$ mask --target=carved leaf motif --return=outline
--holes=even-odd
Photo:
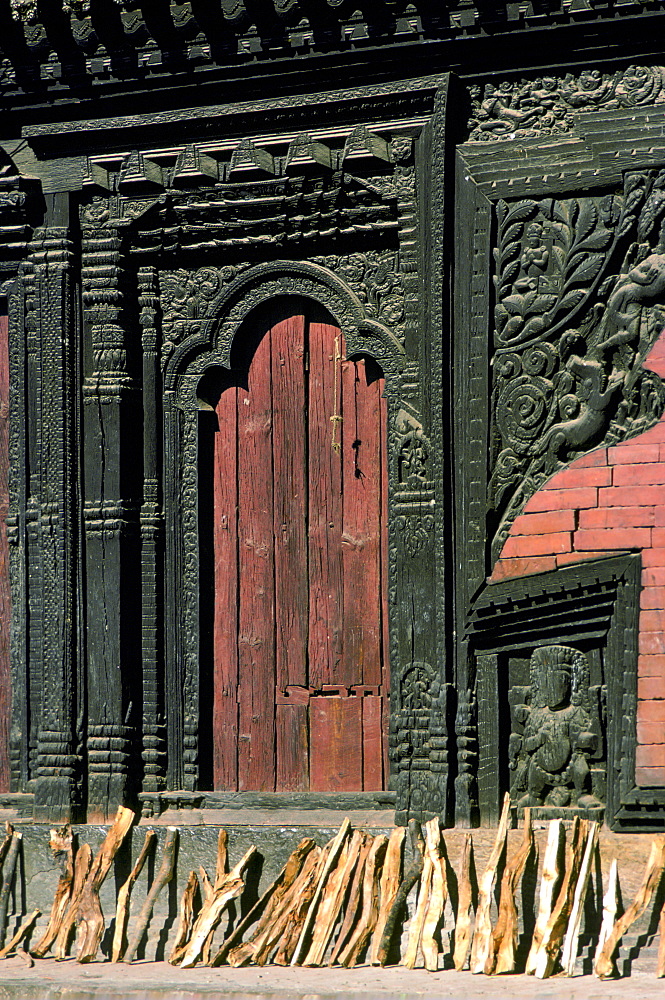
[[[574,268],[567,278],[565,287],[583,281],[587,282],[593,280],[599,272],[601,267],[605,260],[604,254],[595,254],[587,255],[582,253],[573,258],[572,263],[579,259],[580,261],[579,265]]]

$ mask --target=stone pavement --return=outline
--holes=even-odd
[[[397,967],[378,969],[365,966],[350,970],[264,967],[179,970],[163,962],[137,962],[130,966],[99,963],[83,966],[70,959],[60,964],[51,959],[37,962],[30,970],[17,957],[0,963],[0,1000],[167,1000],[208,1000],[212,997],[259,1000],[263,998],[309,1000],[342,997],[346,1000],[365,1000],[369,997],[409,998],[413,997],[450,998],[457,1000],[491,1000],[627,1000],[662,1000],[665,982],[648,973],[634,972],[629,978],[602,982],[590,976],[580,976],[570,979],[561,976],[542,981],[525,976],[487,977],[449,971],[432,974],[417,969],[412,971]]]

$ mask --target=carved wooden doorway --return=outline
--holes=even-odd
[[[389,681],[386,608],[387,501],[384,380],[377,365],[369,358],[346,359],[344,337],[329,315],[309,302],[278,299],[251,334],[253,355],[245,384],[227,387],[219,396],[213,458],[215,591],[214,630],[213,780],[217,790],[338,791],[381,790],[387,774],[386,740]]]

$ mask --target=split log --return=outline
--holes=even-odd
[[[483,973],[491,945],[491,907],[498,866],[505,849],[507,832],[510,813],[510,795],[506,793],[493,848],[479,887],[479,894],[474,933],[472,943],[470,961],[470,971],[475,974]]]
[[[24,938],[28,936],[39,916],[41,916],[41,911],[38,909],[32,912],[21,924],[19,928],[13,936],[8,944],[0,950],[0,959],[6,958],[12,951],[17,950],[18,946]]]
[[[388,838],[381,834],[375,837],[366,861],[364,869],[362,889],[362,906],[356,927],[348,942],[339,955],[339,964],[347,968],[355,966],[370,940],[378,918],[379,909],[378,902],[379,887],[383,861],[388,843]]]
[[[372,847],[374,840],[372,835],[363,832],[363,840],[354,874],[352,880],[344,916],[333,951],[328,962],[329,967],[336,964],[341,953],[349,941],[358,920],[362,902],[362,889],[366,862]]]
[[[550,976],[554,970],[560,951],[572,906],[574,894],[588,832],[588,821],[574,817],[570,844],[567,850],[566,869],[556,902],[545,929],[540,947],[535,959],[535,976],[542,979]]]
[[[346,817],[331,844],[329,853],[305,919],[299,939],[291,961],[291,965],[299,965],[304,957],[310,933],[322,894],[331,872],[337,863],[350,829],[350,820]]]
[[[661,911],[659,922],[659,945],[656,974],[657,978],[661,978],[665,977],[665,904]]]
[[[281,903],[301,873],[306,859],[316,847],[315,842],[310,838],[304,838],[290,855],[283,869],[223,944],[210,964],[214,966],[220,965],[235,948],[245,949],[246,955],[242,954],[240,964],[244,964],[252,958],[258,941],[262,938],[265,930],[275,919],[281,908]],[[251,939],[243,944],[240,943],[244,934],[258,919],[258,922]]]
[[[16,955],[26,964],[28,968],[34,967],[34,961],[30,953],[25,950],[22,944],[19,944],[16,949]]]
[[[0,891],[0,946],[4,945],[6,933],[8,912],[9,896],[16,872],[16,868],[23,834],[19,832],[12,832],[11,840],[2,871],[2,887]]]
[[[241,859],[228,874],[221,879],[219,887],[215,889],[212,898],[203,905],[194,926],[190,941],[180,964],[182,968],[192,967],[203,955],[206,942],[209,936],[216,928],[225,909],[232,900],[240,896],[244,888],[244,882],[242,875],[250,859],[256,852],[256,848],[253,844]]]
[[[406,903],[410,891],[422,875],[424,866],[424,856],[425,844],[420,824],[413,820],[409,820],[408,828],[414,856],[408,868],[405,872],[392,906],[386,920],[377,955],[379,965],[384,966],[388,960],[394,935],[405,911]]]
[[[114,934],[112,946],[112,961],[116,963],[121,961],[127,944],[126,931],[129,914],[129,906],[131,893],[134,886],[156,841],[156,833],[151,829],[146,832],[143,846],[136,862],[126,881],[121,887],[118,893]]]
[[[525,973],[532,976],[535,972],[537,955],[542,944],[544,934],[551,915],[562,874],[561,865],[562,850],[565,843],[565,832],[563,823],[561,819],[555,819],[550,821],[548,833],[548,839],[543,861],[539,899],[539,906],[532,941],[525,968]]]
[[[214,888],[218,889],[228,873],[228,831],[222,827],[219,831],[218,838],[216,864]]]
[[[603,911],[600,931],[594,958],[594,964],[598,959],[616,921],[619,904],[620,889],[619,885],[617,860],[613,859],[610,866],[607,889],[603,899]],[[661,936],[661,948],[662,946],[662,934]]]
[[[430,899],[422,930],[421,945],[426,971],[434,972],[438,970],[438,962],[439,950],[436,938],[442,920],[448,893],[446,868],[443,841],[438,818],[434,818],[426,824],[426,848],[427,856],[431,858],[432,869]]]
[[[64,960],[68,955],[70,941],[74,930],[76,915],[79,903],[92,862],[92,851],[88,844],[84,843],[77,851],[74,863],[74,873],[68,907],[61,922],[53,948],[54,957],[58,961]]]
[[[621,938],[635,921],[643,914],[657,891],[665,868],[665,837],[653,842],[650,855],[643,881],[631,905],[626,911],[615,923],[595,963],[594,972],[599,978],[604,979],[612,977],[615,973],[614,954]]]
[[[173,879],[178,839],[178,828],[168,826],[162,853],[162,863],[149,891],[137,919],[134,930],[123,959],[123,963],[132,963],[149,923],[156,900],[160,892]]]
[[[383,867],[380,889],[380,908],[377,923],[372,939],[370,955],[370,964],[375,965],[380,965],[379,954],[381,940],[387,919],[398,892],[401,879],[402,869],[403,844],[406,831],[404,827],[396,827],[391,834],[389,840]]]
[[[573,975],[577,956],[579,936],[584,905],[587,893],[593,860],[598,842],[599,826],[598,822],[591,822],[587,839],[584,855],[576,884],[574,897],[563,946],[561,958],[561,963],[564,971],[568,977]]]
[[[201,884],[202,897],[204,905],[210,902],[214,895],[214,887],[208,875],[206,870],[203,866],[199,866],[199,873]]]
[[[89,963],[95,959],[105,927],[105,923],[99,898],[99,891],[109,871],[114,859],[135,819],[135,812],[120,805],[115,819],[106,835],[93,863],[83,888],[75,918],[78,929],[77,934],[76,955],[78,963]]]
[[[426,827],[426,837],[423,867],[415,911],[410,924],[406,950],[401,962],[403,966],[409,969],[414,969],[416,963],[421,944],[423,929],[430,901],[434,865],[428,843],[431,836],[428,823]],[[438,820],[434,820],[438,825]]]
[[[278,949],[273,962],[278,965],[289,965],[296,948],[322,871],[327,862],[331,847],[332,840],[321,849],[317,848],[306,859],[302,872],[285,898],[272,927],[267,928],[262,942],[256,949],[254,960],[257,965],[265,965],[272,951],[279,942]]]
[[[507,864],[502,877],[497,923],[493,931],[491,944],[484,971],[488,975],[509,973],[514,971],[518,939],[518,917],[515,899],[519,882],[527,862],[534,848],[533,834],[530,808],[524,810],[524,828],[522,844]]]
[[[180,901],[179,912],[179,918],[174,943],[168,960],[171,965],[178,965],[184,956],[189,941],[194,920],[194,905],[196,896],[200,889],[197,875],[195,871],[190,871],[188,879]]]
[[[462,971],[466,963],[471,942],[471,926],[473,906],[473,890],[472,873],[474,869],[473,846],[472,835],[467,833],[464,840],[460,864],[460,873],[458,879],[458,904],[455,925],[455,938],[453,960],[456,971]]]
[[[62,872],[59,879],[47,926],[40,940],[31,950],[32,955],[41,959],[48,952],[56,939],[68,907],[74,878],[74,841],[71,826],[67,825],[59,829],[52,829],[49,845],[56,854],[64,854],[64,863]]]
[[[312,935],[311,943],[302,966],[320,966],[323,962],[326,950],[339,916],[340,911],[349,892],[355,869],[358,863],[364,838],[362,832],[354,831],[347,847],[341,852],[337,867],[331,874],[320,901],[315,925]]]

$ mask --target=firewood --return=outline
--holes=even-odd
[[[405,911],[406,903],[410,891],[422,875],[424,864],[424,854],[425,844],[420,824],[410,819],[408,829],[413,851],[413,858],[405,873],[385,923],[377,954],[378,964],[384,967],[388,960],[394,935]]]
[[[598,840],[599,826],[598,822],[591,822],[583,859],[577,881],[574,897],[563,946],[561,958],[561,963],[567,976],[573,976],[577,955],[578,945],[582,916],[590,878],[592,865]]]
[[[275,918],[281,903],[302,871],[306,858],[317,847],[311,838],[304,838],[290,855],[285,866],[245,917],[234,929],[230,936],[223,943],[210,964],[215,967],[225,961],[229,953],[240,943],[245,932],[257,921],[257,925],[250,941],[245,943],[251,947],[251,955],[248,951],[247,961],[253,956],[254,944],[262,936],[265,929]]]
[[[488,975],[509,973],[514,971],[518,936],[518,917],[515,899],[519,882],[527,862],[534,848],[533,832],[531,821],[531,810],[527,807],[524,812],[524,828],[522,844],[506,865],[502,878],[497,922],[492,934],[492,940],[484,971]]]
[[[536,966],[536,957],[541,946],[544,934],[551,915],[562,874],[560,862],[565,839],[565,832],[562,820],[558,819],[552,819],[549,824],[548,839],[543,861],[539,898],[539,907],[530,950],[527,958],[525,970],[526,974],[534,975]]]
[[[614,925],[619,905],[620,889],[619,885],[617,860],[613,859],[610,866],[607,889],[603,899],[603,909],[601,927],[594,957],[594,964],[598,959]]]
[[[337,864],[339,856],[346,841],[350,828],[350,820],[346,817],[342,823],[340,829],[332,842],[329,853],[314,894],[312,901],[307,913],[298,942],[291,961],[291,965],[299,965],[304,957],[312,925],[318,908],[319,902],[331,872]]]
[[[123,959],[123,963],[132,963],[149,923],[156,900],[160,892],[173,879],[178,839],[178,828],[168,826],[162,853],[162,863],[149,891],[137,919],[133,932]]]
[[[12,841],[12,836],[14,832],[14,827],[7,820],[5,823],[5,832],[6,834],[0,847],[0,866],[4,864],[4,861]],[[55,833],[52,829],[51,834]]]
[[[372,847],[374,840],[372,835],[363,832],[363,840],[350,888],[343,919],[333,951],[328,962],[329,967],[336,964],[339,956],[348,943],[356,925],[359,915],[362,902],[362,887],[366,862]]]
[[[132,890],[156,841],[156,833],[151,829],[146,832],[143,846],[136,862],[126,881],[121,887],[118,893],[114,934],[112,948],[112,961],[116,963],[121,961],[126,945],[126,931],[129,914],[129,904]]]
[[[54,957],[59,961],[64,960],[68,955],[70,941],[74,930],[76,915],[79,903],[92,862],[92,851],[88,844],[84,843],[77,851],[74,863],[74,875],[67,909],[61,922],[53,948]]]
[[[202,896],[204,904],[209,903],[212,899],[214,895],[214,887],[208,875],[206,870],[203,866],[199,866],[199,872]]]
[[[22,832],[12,832],[11,841],[2,870],[2,887],[0,891],[0,946],[4,945],[6,933],[9,897],[12,885],[15,877],[17,862],[22,840]]]
[[[612,977],[615,973],[614,954],[621,938],[635,921],[643,914],[657,891],[665,868],[665,837],[653,842],[643,881],[631,905],[626,911],[615,923],[595,963],[594,972],[599,978],[604,979]]]
[[[331,847],[332,841],[321,848],[317,848],[307,858],[300,875],[285,898],[271,926],[266,929],[262,942],[257,944],[254,959],[257,965],[265,965],[273,949],[278,946],[273,962],[278,965],[289,965],[294,953],[323,869],[326,864]]]
[[[567,850],[566,869],[556,902],[545,929],[540,947],[535,959],[535,968],[534,973],[537,978],[548,978],[552,973],[559,955],[563,938],[572,906],[574,894],[588,832],[588,821],[574,817],[570,844]]]
[[[318,966],[322,964],[327,947],[338,919],[339,914],[350,888],[364,838],[362,832],[354,831],[347,847],[343,849],[336,868],[331,874],[321,898],[310,946],[303,961],[303,966]]]
[[[74,876],[74,841],[71,826],[67,825],[60,829],[52,829],[49,845],[55,853],[64,855],[63,869],[59,879],[46,928],[38,943],[30,950],[35,957],[41,958],[47,953],[56,939],[69,904]]]
[[[462,971],[466,963],[471,942],[471,928],[473,905],[473,892],[472,873],[474,866],[472,834],[466,833],[464,840],[460,864],[460,874],[458,878],[458,904],[455,925],[455,931],[453,961],[456,971]]]
[[[205,945],[209,935],[217,926],[225,909],[232,900],[240,896],[244,888],[244,882],[242,875],[250,859],[256,852],[256,848],[253,844],[241,859],[228,874],[221,879],[219,887],[215,889],[212,898],[204,903],[198,916],[192,932],[190,941],[180,964],[182,968],[192,967],[203,956]]]
[[[663,905],[659,920],[659,946],[657,962],[657,970],[656,974],[657,978],[661,978],[665,977],[665,905]]]
[[[0,950],[0,959],[6,958],[12,951],[16,950],[21,941],[29,934],[36,921],[41,915],[41,911],[37,908],[27,917],[23,921],[20,926],[7,945]]]
[[[420,949],[423,927],[429,904],[432,885],[433,863],[426,846],[423,867],[418,894],[416,908],[410,924],[406,950],[400,964],[409,969],[414,969]]]
[[[375,965],[380,965],[379,952],[382,935],[392,906],[399,889],[402,871],[403,844],[406,831],[404,827],[395,827],[390,836],[383,867],[380,889],[380,908],[377,923],[372,939],[370,955],[370,964]]]
[[[34,967],[34,961],[30,953],[25,950],[22,944],[19,944],[16,948],[16,955],[26,964],[28,968]]]
[[[218,889],[228,872],[228,833],[226,829],[220,828],[218,836],[216,866],[214,888]]]
[[[389,839],[384,835],[380,834],[375,837],[365,864],[362,888],[362,907],[356,927],[348,943],[339,955],[339,963],[346,968],[355,966],[370,940],[377,921],[379,912],[378,899],[380,880],[383,862]]]
[[[499,825],[497,831],[494,845],[479,887],[479,895],[470,960],[470,971],[475,974],[483,973],[491,945],[491,907],[498,866],[505,849],[510,807],[510,795],[506,793]]]
[[[135,819],[135,815],[132,810],[119,806],[115,819],[97,853],[83,888],[75,918],[78,929],[76,947],[78,963],[94,962],[104,931],[105,923],[99,898],[99,891],[109,871],[114,859]]]
[[[435,938],[442,920],[448,893],[446,868],[443,841],[438,818],[434,818],[426,824],[426,851],[431,860],[432,865],[431,888],[429,903],[422,930],[421,946],[426,970],[434,972],[438,970],[438,961],[439,949]]]
[[[178,965],[184,956],[191,933],[194,920],[194,905],[196,896],[200,889],[198,877],[195,871],[190,871],[186,885],[181,898],[179,909],[179,919],[173,946],[168,960],[171,965]]]

